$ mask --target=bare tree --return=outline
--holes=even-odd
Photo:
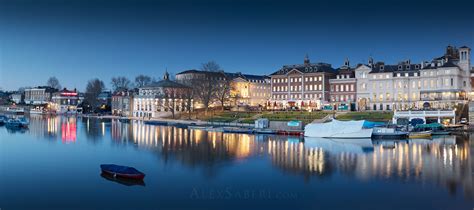
[[[105,89],[105,85],[104,85],[103,81],[100,80],[96,78],[96,79],[89,80],[86,89],[85,96],[85,100],[94,110],[98,105],[98,100],[97,98],[100,93]]]
[[[158,97],[165,100],[159,100],[158,104],[158,107],[162,107],[163,108],[167,111],[171,112],[173,120],[175,117],[176,112],[181,110],[184,108],[182,107],[187,107],[184,102],[187,100],[185,98],[187,95],[191,90],[187,88],[168,87],[164,87],[162,91]]]
[[[207,62],[202,64],[201,66],[201,70],[206,71],[217,72],[222,70],[219,64],[214,61],[209,61]]]
[[[152,82],[152,78],[150,76],[142,75],[138,75],[135,79],[135,86],[138,88],[143,87],[150,84]]]
[[[114,91],[127,90],[130,88],[131,82],[128,78],[121,76],[117,77],[113,77],[111,80],[111,84]]]
[[[54,77],[51,77],[48,79],[46,85],[58,90],[61,89],[61,86],[58,79],[57,78],[53,76]]]
[[[215,93],[216,99],[220,102],[222,111],[224,111],[225,103],[229,101],[230,97],[231,87],[231,82],[230,78],[225,77],[223,80],[218,80],[217,83],[217,88],[215,89]]]

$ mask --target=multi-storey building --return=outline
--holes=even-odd
[[[119,91],[115,92],[112,96],[111,103],[111,111],[113,115],[130,117],[131,115],[132,117],[133,109],[133,101],[134,93],[133,91],[123,90],[124,91]]]
[[[192,100],[188,100],[187,96],[191,87],[169,80],[169,74],[166,72],[162,80],[158,82],[139,88],[138,93],[133,99],[133,116],[138,117],[155,118],[171,116],[177,113],[185,112],[193,108],[193,104]]]
[[[46,104],[51,101],[53,94],[54,93],[58,91],[57,89],[47,86],[39,86],[35,88],[29,88],[25,89],[25,96],[24,100],[26,104],[37,105],[41,105]]]
[[[308,56],[306,56],[303,64],[285,65],[282,68],[270,75],[271,79],[271,105],[273,109],[284,109],[288,108],[295,109],[322,109],[323,105],[329,105],[330,95],[330,87],[329,80],[335,78],[336,72],[328,63],[310,63]]]
[[[355,77],[354,69],[350,67],[348,58],[346,60],[343,66],[337,69],[337,73],[336,78],[329,80],[330,86],[330,95],[331,107],[327,107],[334,110],[338,110],[347,111],[351,110],[352,111],[356,110],[356,99],[357,85]]]
[[[231,80],[230,98],[234,98],[237,105],[262,106],[266,106],[271,94],[271,89],[270,78],[266,76],[244,74],[240,73],[225,73],[226,77]]]
[[[367,65],[360,65],[355,69],[355,73],[357,81],[357,98],[359,110],[400,110],[430,108],[453,108],[457,104],[466,102],[467,96],[471,89],[469,73],[470,65],[470,49],[466,47],[462,47],[457,49],[448,45],[445,55],[434,59],[430,62],[423,62],[419,64],[413,64],[409,60],[401,62],[395,65],[387,65],[382,62],[374,63],[371,57]]]
[[[49,103],[49,107],[50,111],[52,111],[58,114],[71,114],[82,113],[82,108],[78,106],[82,103],[84,97],[78,93],[76,89],[72,90],[67,90],[65,87],[64,89],[60,91],[53,94],[51,102]]]

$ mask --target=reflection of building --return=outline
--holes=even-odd
[[[414,64],[407,60],[394,65],[387,65],[382,62],[374,63],[371,58],[367,65],[361,65],[356,68],[358,107],[362,110],[403,110],[421,108],[454,108],[455,105],[460,103],[464,104],[467,99],[467,94],[471,89],[471,85],[469,80],[470,64],[470,48],[464,47],[457,49],[449,45],[443,57],[435,58],[430,62],[423,62],[419,64]]]
[[[124,116],[132,116],[133,110],[133,95],[134,95],[133,91],[118,91],[112,95],[111,110],[113,115]]]
[[[285,65],[279,70],[270,75],[271,79],[272,96],[271,97],[272,106],[277,109],[284,108],[315,109],[321,109],[323,104],[329,103],[329,79],[335,78],[336,71],[332,68],[330,64],[324,63],[311,63],[307,55],[304,60],[304,64]]]
[[[76,141],[77,133],[77,127],[76,118],[71,117],[69,118],[65,118],[61,120],[61,134],[62,142],[65,143],[74,142]]]
[[[356,88],[357,86],[354,71],[349,64],[349,60],[346,60],[343,67],[339,68],[335,79],[329,79],[330,87],[330,94],[331,108],[335,110],[339,110],[346,111],[350,110],[353,111],[356,109],[355,98],[356,100]]]
[[[83,109],[77,106],[82,102],[83,98],[84,97],[80,96],[76,89],[72,90],[67,90],[65,87],[64,89],[60,91],[53,94],[52,101],[50,104],[50,109],[54,112],[55,112],[59,114],[72,114],[81,113]]]
[[[24,99],[26,104],[39,105],[48,104],[51,100],[53,95],[57,90],[57,89],[47,86],[37,86],[39,87],[25,89],[25,99]]]
[[[166,71],[163,80],[144,87],[139,88],[138,95],[134,96],[133,101],[133,116],[138,117],[163,117],[172,115],[174,111],[174,113],[178,113],[188,111],[189,106],[193,110],[192,100],[187,100],[187,96],[191,90],[188,86],[169,80],[169,75]]]

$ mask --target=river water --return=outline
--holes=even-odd
[[[160,126],[146,125],[141,122],[122,123],[115,120],[105,120],[84,118],[31,116],[29,130],[12,130],[0,126],[0,209],[167,209],[171,208],[216,209],[244,208],[277,209],[283,208],[306,209],[472,209],[474,205],[473,168],[474,147],[469,135],[436,137],[431,140],[373,141],[369,139],[345,140],[302,138],[288,136],[233,134]],[[110,163],[132,166],[147,174],[143,182],[133,182],[101,176],[99,164]]]

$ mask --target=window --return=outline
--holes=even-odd
[[[454,81],[452,77],[451,80],[451,86],[454,86]]]

